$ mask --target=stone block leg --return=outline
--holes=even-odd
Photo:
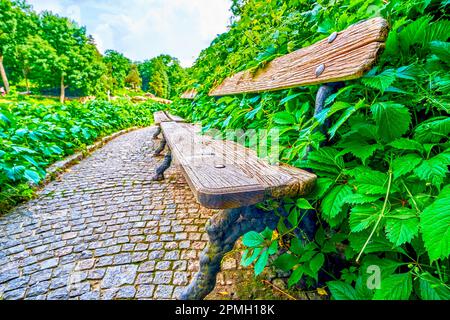
[[[202,253],[200,259],[200,269],[189,286],[185,290],[179,298],[182,300],[202,300],[216,287],[217,275],[221,269],[221,264],[222,260],[227,253],[233,250],[236,242],[241,236],[251,231],[262,232],[267,226],[275,230],[278,218],[273,212],[265,212],[253,206],[235,209],[225,210],[215,215],[207,224],[206,229],[210,239],[209,244]]]
[[[172,156],[170,151],[169,151],[164,158],[164,160],[161,164],[161,165],[156,168],[156,170],[155,174],[152,178],[152,181],[162,181],[165,179],[164,175],[165,171],[169,168],[172,162]]]

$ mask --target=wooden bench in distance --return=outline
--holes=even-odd
[[[259,209],[255,204],[267,199],[304,195],[313,187],[316,177],[312,174],[302,170],[284,165],[277,167],[272,166],[260,159],[250,150],[232,142],[223,143],[199,134],[200,128],[189,124],[170,121],[158,120],[165,137],[161,145],[165,145],[167,141],[171,150],[167,154],[162,165],[157,169],[156,180],[163,179],[163,173],[170,165],[173,155],[181,165],[185,176],[198,201],[208,208],[224,209],[211,218],[206,228],[210,241],[200,258],[200,270],[180,298],[186,300],[203,299],[213,290],[223,257],[234,248],[235,242],[243,235],[250,231],[261,232],[267,227],[275,229],[280,218],[274,213]],[[227,79],[209,94],[213,96],[270,91],[315,84],[322,84],[318,91],[316,99],[315,116],[323,110],[327,98],[343,85],[342,81],[361,77],[374,63],[384,45],[388,29],[388,23],[380,18],[374,18],[354,25],[345,30],[315,44],[274,60],[265,68],[254,74],[250,71],[244,71]],[[302,222],[302,233],[312,237],[314,233],[308,230],[308,223],[313,223],[314,212],[305,212]],[[154,115],[162,119],[163,115]]]

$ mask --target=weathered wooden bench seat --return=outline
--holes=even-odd
[[[232,141],[219,141],[201,134],[201,128],[166,112],[156,112],[154,121],[159,127],[155,138],[162,132],[163,136],[160,147],[155,151],[156,156],[160,154],[168,143],[169,149],[161,166],[157,168],[154,180],[164,180],[164,172],[170,166],[173,157],[180,164],[184,175],[199,203],[208,208],[223,209],[210,220],[206,227],[210,240],[200,259],[200,270],[180,299],[203,299],[214,288],[224,255],[233,249],[235,243],[241,236],[250,231],[262,232],[267,226],[274,229],[279,219],[274,213],[258,209],[255,205],[265,200],[306,195],[314,186],[316,176],[309,172],[283,164],[275,166],[257,157],[256,153]],[[388,30],[387,22],[381,18],[374,18],[354,25],[311,46],[276,59],[259,72],[244,71],[229,78],[210,92],[210,96],[222,96],[232,94],[251,93],[284,89],[305,85],[322,84],[318,91],[316,99],[315,114],[322,112],[327,98],[338,89],[344,86],[343,81],[359,78],[371,68],[384,45]],[[182,95],[187,99],[194,99],[197,93],[194,89]]]
[[[186,178],[199,203],[207,208],[224,209],[239,208],[260,203],[267,199],[303,195],[308,193],[312,188],[316,179],[314,174],[287,165],[273,166],[266,161],[258,158],[255,152],[231,141],[214,140],[208,136],[200,134],[201,127],[186,123],[162,122],[161,127],[174,158],[177,159],[183,170]]]

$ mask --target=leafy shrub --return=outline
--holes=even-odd
[[[133,104],[125,100],[113,103],[102,101],[93,101],[86,104],[74,102],[64,105],[44,104],[33,102],[4,103],[0,105],[0,209],[4,210],[8,205],[15,202],[18,198],[31,196],[32,192],[22,183],[31,182],[38,184],[46,175],[45,168],[64,157],[84,148],[99,138],[120,130],[135,126],[149,126],[153,120],[152,114],[161,107],[155,103]]]
[[[205,127],[257,129],[279,128],[281,133],[282,160],[300,168],[310,168],[318,175],[317,188],[306,199],[286,199],[279,204],[271,204],[277,213],[282,210],[289,212],[288,219],[280,218],[277,230],[267,230],[260,235],[253,233],[244,236],[245,250],[242,261],[245,266],[255,262],[255,270],[258,275],[268,263],[270,255],[279,254],[274,265],[291,273],[288,285],[304,284],[315,287],[326,284],[334,299],[449,299],[450,209],[450,192],[448,168],[450,164],[450,119],[448,115],[450,108],[450,67],[448,1],[315,1],[234,1],[234,11],[239,14],[228,32],[219,36],[201,55],[190,72],[200,93],[194,104],[179,103],[175,106],[179,112],[194,121],[202,121]],[[326,111],[313,118],[316,86],[271,93],[226,97],[217,101],[207,96],[208,91],[224,78],[240,70],[263,67],[271,59],[309,45],[359,21],[374,16],[383,16],[391,25],[385,51],[374,69],[361,79],[347,82],[345,87],[328,99]],[[309,209],[317,215],[318,229],[313,239],[295,231]],[[331,123],[325,135],[315,129],[327,122]],[[381,283],[373,282],[377,268],[381,273]]]

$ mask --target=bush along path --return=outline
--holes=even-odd
[[[179,171],[171,168],[166,182],[151,182],[150,178],[159,159],[151,157],[154,146],[151,138],[154,132],[154,128],[145,128],[125,134],[115,139],[72,168],[40,191],[37,198],[16,208],[13,212],[0,217],[0,296],[9,299],[172,299],[184,288],[197,268],[198,255],[206,244],[207,236],[204,232],[205,221],[213,214],[208,210],[199,208]],[[236,261],[229,267],[235,269]]]
[[[29,102],[0,103],[0,214],[18,202],[31,197],[33,193],[29,186],[30,183],[39,184],[46,176],[48,166],[78,151],[89,150],[89,145],[103,137],[128,128],[138,126],[143,127],[152,124],[152,112],[162,107],[155,103],[133,104],[126,100],[122,100],[112,103],[101,101],[92,101],[86,104],[71,102],[65,105],[45,103],[40,103],[33,100]]]

